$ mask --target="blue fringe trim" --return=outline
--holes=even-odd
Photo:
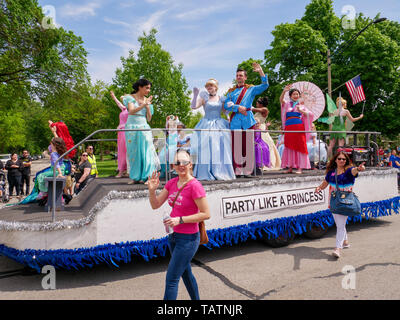
[[[151,259],[166,255],[168,247],[167,236],[160,239],[119,243],[102,245],[90,248],[47,250],[17,250],[0,244],[0,254],[8,257],[23,265],[35,269],[39,274],[44,265],[53,265],[56,269],[78,270],[104,263],[117,267],[119,262],[128,263],[132,261],[134,257],[139,257],[147,261]],[[313,224],[323,228],[332,226],[334,221],[330,210],[322,210],[314,213],[254,222],[247,224],[218,229],[207,230],[209,241],[205,246],[210,249],[224,245],[232,245],[252,239],[260,239],[266,234],[270,240],[282,235],[295,233],[300,235],[308,230]],[[400,196],[395,198],[374,202],[362,203],[362,213],[358,216],[349,218],[347,223],[355,223],[374,218],[391,215],[393,211],[398,215],[400,207]]]

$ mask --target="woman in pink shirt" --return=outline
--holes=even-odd
[[[167,200],[169,205],[173,207],[169,219],[164,220],[164,224],[173,228],[173,233],[168,236],[168,244],[171,255],[171,259],[167,270],[164,300],[176,300],[178,289],[179,279],[182,278],[192,300],[199,300],[199,294],[196,280],[192,272],[190,263],[196,252],[199,246],[200,237],[198,223],[210,218],[210,213],[205,191],[201,183],[192,176],[192,164],[190,155],[185,149],[178,149],[175,156],[174,169],[178,173],[178,177],[172,179],[167,182],[161,192],[157,196],[156,191],[160,183],[159,179],[160,173],[156,172],[148,179],[149,198],[152,209],[159,209]]]

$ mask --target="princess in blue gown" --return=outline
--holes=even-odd
[[[207,92],[203,91],[199,94],[199,88],[193,88],[192,109],[204,108],[205,115],[193,129],[209,129],[226,130],[224,131],[195,131],[191,136],[191,147],[190,152],[194,160],[195,165],[193,171],[193,175],[199,180],[231,180],[236,179],[232,164],[231,138],[231,134],[229,130],[229,122],[221,117],[221,113],[225,99],[225,97],[221,97],[217,95],[218,87],[218,81],[214,79],[209,79],[205,85]]]

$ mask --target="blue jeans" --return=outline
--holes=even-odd
[[[197,283],[191,269],[191,261],[199,247],[200,238],[199,233],[189,234],[175,233],[170,234],[168,240],[168,244],[171,255],[171,259],[168,268],[166,278],[166,285],[165,289],[164,300],[176,300],[178,292],[178,287],[181,276],[192,300],[199,300],[199,295]]]

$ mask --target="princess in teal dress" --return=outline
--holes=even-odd
[[[160,164],[153,142],[152,132],[150,130],[146,131],[126,131],[125,134],[127,149],[127,155],[129,163],[129,176],[132,180],[128,184],[141,183],[145,182],[152,173],[160,168]],[[150,91],[151,85],[150,81],[143,79],[139,79],[133,86],[134,91],[130,95],[126,95],[123,100],[124,105],[128,108],[129,114],[125,129],[151,129],[148,124],[154,112],[153,106],[151,103],[152,97],[146,98]]]

